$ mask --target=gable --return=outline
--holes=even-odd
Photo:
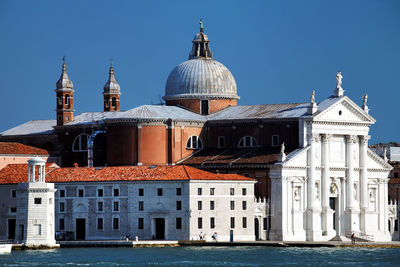
[[[314,117],[314,121],[340,122],[363,123],[372,124],[376,121],[372,117],[352,101],[346,96],[340,100],[324,109]]]
[[[389,164],[378,155],[374,152],[372,150],[368,149],[368,155],[366,165],[367,163],[368,169],[373,169],[390,171],[392,168],[393,167]]]
[[[299,149],[294,151],[288,155],[287,156],[286,160],[283,165],[285,167],[303,167],[307,166],[307,151],[309,150],[309,146],[305,148]]]

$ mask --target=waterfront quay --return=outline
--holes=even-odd
[[[92,247],[168,247],[234,247],[253,246],[268,247],[311,247],[352,247],[375,248],[400,248],[400,241],[392,242],[357,242],[353,244],[350,242],[337,241],[319,242],[314,242],[306,241],[302,242],[298,241],[257,241],[249,242],[251,241],[235,242],[216,242],[194,241],[169,241],[164,240],[160,241],[156,240],[129,241],[123,240],[94,240],[92,241],[87,240],[83,241],[61,241],[57,242],[60,248]],[[13,244],[13,250],[18,250],[33,249],[27,247],[22,244]],[[39,247],[36,249],[43,249],[43,247]]]

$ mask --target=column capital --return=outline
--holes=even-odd
[[[368,142],[371,137],[370,135],[364,135],[360,136],[360,142],[364,144],[368,144]]]
[[[319,140],[321,139],[319,134],[313,133],[309,133],[308,135],[307,133],[307,137],[310,143],[317,142],[321,141]]]
[[[325,143],[329,142],[332,136],[332,134],[324,134],[323,137],[323,142]]]
[[[347,142],[352,143],[353,143],[353,144],[357,142],[358,137],[355,135],[346,135],[346,138]]]

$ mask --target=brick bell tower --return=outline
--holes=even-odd
[[[63,57],[63,62],[61,78],[57,81],[56,86],[57,103],[56,107],[57,117],[57,126],[61,126],[69,122],[73,121],[73,115],[74,111],[73,106],[73,93],[74,93],[72,81],[68,77],[66,65],[65,61],[65,57]]]
[[[104,111],[120,111],[120,86],[117,82],[115,78],[114,71],[112,64],[110,65],[109,74],[109,78],[105,85],[104,86],[103,97],[104,95]]]

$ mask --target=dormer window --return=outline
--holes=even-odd
[[[74,152],[87,152],[88,146],[88,134],[80,134],[75,138],[73,143],[72,150]]]
[[[238,147],[242,148],[245,147],[253,147],[257,146],[257,144],[255,138],[251,136],[245,136],[241,138],[238,144]]]
[[[188,149],[200,149],[204,146],[202,146],[202,142],[200,138],[197,136],[192,136],[188,139],[186,147]]]

